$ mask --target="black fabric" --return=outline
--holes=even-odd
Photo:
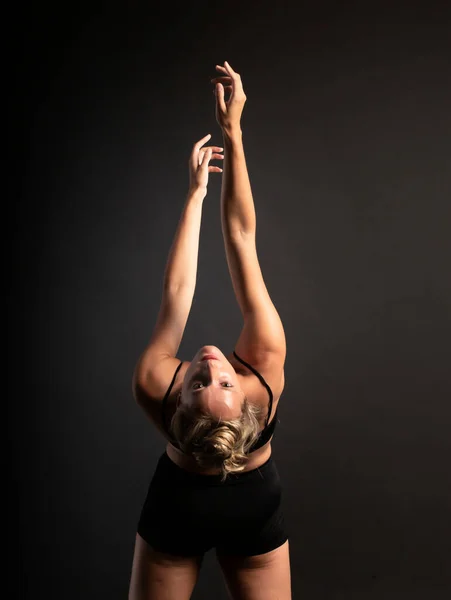
[[[189,472],[175,464],[164,451],[160,458],[150,483],[137,528],[138,533],[154,550],[180,556],[198,556],[215,547],[218,555],[249,556],[266,553],[282,545],[289,538],[285,526],[282,503],[282,489],[278,471],[272,456],[260,467],[247,472],[229,475],[223,484],[220,480],[222,475],[205,475]]]
[[[267,389],[269,396],[269,401],[268,410],[265,427],[259,434],[257,438],[248,451],[249,454],[265,445],[271,438],[274,433],[277,421],[278,414],[278,409],[277,409],[271,422],[269,424],[273,401],[273,394],[271,389],[261,374],[253,367],[238,356],[234,351],[233,353],[236,358],[253,372]],[[162,401],[162,423],[164,428],[170,439],[172,445],[179,449],[179,443],[172,437],[169,425],[166,418],[166,407],[167,401],[175,381],[177,374],[181,367],[183,361],[181,361],[176,370],[170,384]]]

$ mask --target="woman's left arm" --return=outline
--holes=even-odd
[[[195,290],[197,274],[198,253],[203,202],[207,191],[198,188],[189,190],[168,256],[163,279],[163,302],[166,296],[170,298],[179,294],[189,295],[193,296]]]
[[[188,194],[170,251],[164,274],[163,299],[166,294],[171,296],[175,293],[194,294],[196,282],[199,240],[203,201],[207,193],[208,178],[209,172],[222,172],[221,168],[209,164],[210,160],[224,158],[220,152],[224,149],[214,146],[202,147],[211,136],[209,134],[194,144],[189,162],[190,176],[190,184]]]
[[[164,273],[162,299],[159,312],[151,338],[139,360],[135,372],[135,378],[143,384],[147,381],[147,388],[150,375],[161,360],[168,357],[175,357],[179,348],[192,304],[196,284],[199,242],[203,202],[207,192],[208,176],[210,172],[222,172],[221,168],[208,164],[213,159],[223,159],[222,148],[216,146],[202,147],[209,139],[209,134],[194,145],[190,158],[190,183],[189,190],[170,250]]]

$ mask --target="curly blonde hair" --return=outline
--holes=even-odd
[[[263,415],[264,409],[260,406],[252,405],[245,396],[240,417],[232,420],[224,420],[215,418],[197,408],[183,405],[179,406],[171,420],[171,430],[183,453],[193,456],[198,466],[207,469],[221,469],[222,484],[229,474],[243,471],[248,460],[247,452],[259,434],[260,426],[259,419]]]

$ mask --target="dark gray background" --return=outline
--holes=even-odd
[[[182,10],[174,4],[65,4],[24,6],[14,18],[15,38],[9,50],[16,72],[12,103],[17,122],[10,147],[15,185],[9,199],[14,214],[4,226],[11,237],[12,269],[9,290],[9,435],[12,453],[12,499],[11,582],[20,598],[119,599],[127,597],[136,525],[147,487],[165,443],[131,398],[131,378],[134,365],[153,329],[160,301],[163,271],[189,183],[187,162],[192,143],[210,131],[220,144],[210,80],[216,63],[227,60],[241,73],[248,98],[242,126],[257,215],[257,248],[266,284],[283,321],[287,338],[286,382],[273,449],[284,486],[286,516],[290,531],[293,599],[444,599],[450,592],[450,401],[451,395],[450,176],[450,21],[445,2],[404,2],[277,2],[190,3]],[[233,350],[242,322],[227,270],[219,218],[220,176],[212,176],[203,213],[196,294],[179,356],[188,361],[202,344],[216,344],[225,352]],[[227,598],[211,552],[206,557],[193,599]]]

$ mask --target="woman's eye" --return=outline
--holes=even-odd
[[[223,382],[223,386],[232,387],[234,385],[228,382]],[[202,383],[198,382],[197,382],[193,384],[193,389],[201,389],[194,386],[198,385],[203,385]]]

